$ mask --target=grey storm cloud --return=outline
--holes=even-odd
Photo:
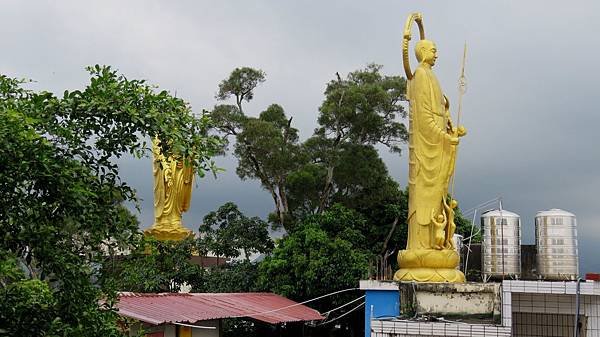
[[[34,2],[2,1],[0,13],[0,27],[3,33],[0,72],[7,75],[34,79],[33,89],[57,92],[81,87],[88,81],[84,66],[95,64],[110,64],[130,78],[143,78],[188,100],[195,111],[212,108],[218,83],[239,65],[263,69],[267,74],[267,81],[255,91],[255,99],[246,108],[250,114],[257,114],[273,102],[282,105],[306,139],[314,128],[325,85],[336,73],[345,74],[373,62],[384,65],[384,73],[402,74],[401,51],[402,28],[408,14],[416,10],[423,13],[427,37],[437,42],[440,57],[435,69],[455,112],[458,92],[457,85],[464,42],[468,44],[466,73],[468,86],[463,102],[462,122],[469,131],[461,143],[457,165],[456,196],[464,210],[501,195],[505,208],[522,215],[523,243],[532,243],[534,239],[533,217],[536,211],[554,207],[566,209],[578,215],[582,271],[600,271],[600,260],[594,258],[595,244],[600,238],[598,198],[600,187],[600,155],[597,129],[600,125],[596,92],[600,68],[599,3],[592,1],[385,1],[169,1],[40,1]],[[269,197],[256,181],[240,181],[235,174],[236,160],[231,157],[219,157],[216,162],[227,170],[216,179],[209,176],[196,182],[191,211],[184,216],[187,226],[195,230],[205,214],[231,199],[249,214],[265,217],[272,207]],[[120,161],[124,180],[136,188],[142,201],[140,218],[143,228],[152,224],[152,181],[150,159]],[[381,148],[381,153],[393,177],[402,185],[406,184],[407,170],[406,153],[399,157]]]

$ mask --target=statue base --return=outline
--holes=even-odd
[[[165,229],[161,228],[157,228],[153,226],[153,227],[144,231],[145,235],[151,236],[158,240],[163,241],[179,241],[184,239],[190,236],[193,236],[193,232],[186,228],[182,227]]]
[[[432,249],[408,249],[399,252],[397,258],[400,269],[394,274],[394,281],[438,282],[465,283],[465,276],[460,270],[456,269],[459,263],[459,255],[454,249],[444,249],[440,250]]]

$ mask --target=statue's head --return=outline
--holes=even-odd
[[[415,47],[415,54],[417,59],[419,63],[424,63],[428,64],[433,67],[437,58],[437,50],[436,46],[434,42],[429,40],[419,40]]]
[[[453,198],[450,202],[450,206],[453,210],[454,209],[458,206],[458,201],[454,199]]]

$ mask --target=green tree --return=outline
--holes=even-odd
[[[215,266],[208,269],[206,273],[206,291],[209,292],[225,293],[246,292],[255,292],[259,290],[258,282],[258,264],[245,260],[239,261],[232,261],[223,266]]]
[[[237,68],[220,85],[217,97],[220,101],[235,96],[236,105],[216,105],[211,115],[221,134],[226,137],[234,136],[236,141],[234,153],[238,159],[237,174],[243,179],[258,179],[273,198],[276,218],[274,222],[282,225],[289,231],[298,217],[322,211],[332,203],[339,202],[341,197],[365,188],[363,182],[356,180],[356,173],[362,173],[362,178],[381,176],[368,171],[369,162],[365,162],[361,155],[366,155],[375,160],[375,166],[382,162],[373,146],[382,144],[399,153],[399,144],[407,140],[405,125],[395,120],[397,116],[405,117],[406,113],[400,103],[404,98],[406,82],[403,78],[396,76],[385,76],[380,73],[381,65],[370,65],[365,68],[351,73],[343,80],[339,77],[327,85],[324,102],[321,106],[318,121],[319,126],[314,135],[303,144],[299,144],[298,131],[291,126],[292,118],[287,118],[282,108],[273,104],[257,118],[248,117],[243,113],[242,102],[250,100],[257,85],[264,81],[264,72],[248,68]],[[354,169],[361,167],[360,172]]]
[[[0,250],[7,253],[0,256],[3,261],[12,255],[26,271],[26,280],[14,279],[2,284],[2,293],[7,294],[10,289],[21,289],[31,295],[50,301],[42,285],[46,285],[52,296],[51,327],[60,326],[60,330],[40,330],[30,335],[48,335],[52,333],[68,336],[111,336],[117,334],[114,311],[102,309],[98,304],[101,299],[109,310],[115,299],[115,291],[101,282],[103,275],[100,266],[107,251],[132,249],[138,234],[137,222],[121,206],[122,202],[136,202],[135,191],[119,179],[119,166],[112,160],[126,154],[141,156],[147,153],[146,140],[154,136],[170,140],[162,145],[165,153],[186,158],[186,162],[194,164],[200,175],[212,167],[211,157],[220,144],[216,137],[207,136],[210,120],[206,115],[195,117],[186,102],[139,80],[130,80],[108,67],[88,67],[91,77],[89,84],[82,90],[66,91],[60,97],[48,92],[35,92],[23,88],[23,82],[0,74],[0,190]]]
[[[298,130],[292,126],[292,119],[286,116],[283,107],[273,103],[256,118],[245,115],[242,106],[243,101],[250,101],[253,97],[253,92],[257,85],[265,81],[265,74],[260,70],[245,67],[235,69],[228,78],[221,82],[216,98],[222,101],[231,97],[235,97],[236,105],[216,105],[211,114],[217,129],[224,138],[235,137],[234,154],[238,159],[238,165],[236,172],[241,179],[256,179],[260,181],[263,188],[269,192],[274,202],[276,219],[274,223],[286,226],[286,217],[289,212],[288,198],[286,192],[287,176],[302,165],[306,160],[301,149],[299,142]]]
[[[205,291],[204,269],[191,261],[196,249],[196,239],[190,238],[179,241],[159,241],[143,236],[136,249],[128,255],[113,255],[104,262],[105,282],[120,291],[143,292],[180,292],[184,285],[191,287],[193,291]]]
[[[289,206],[286,187],[288,175],[300,167],[305,160],[298,141],[298,130],[291,126],[292,118],[287,119],[283,109],[279,105],[273,104],[260,114],[259,118],[248,118],[243,129],[236,138],[236,143],[234,153],[239,160],[236,172],[241,179],[259,179],[263,187],[271,192],[275,206],[275,214],[279,224],[286,225],[286,217],[289,213]]]
[[[245,67],[240,68],[236,68],[227,79],[223,80],[219,85],[219,89],[216,95],[216,98],[222,101],[227,99],[232,96],[234,96],[240,113],[243,114],[242,103],[244,100],[248,102],[253,99],[254,94],[254,90],[257,86],[265,81],[266,74],[261,70]]]
[[[17,259],[3,252],[4,259],[0,260],[2,289],[0,287],[0,335],[7,335],[14,336],[19,335],[38,336],[45,332],[52,336],[62,329],[62,322],[54,319],[57,315],[57,304],[52,292],[48,283],[35,279],[27,279],[25,274],[19,268]]]
[[[268,224],[257,217],[248,217],[243,214],[234,203],[229,202],[219,207],[217,211],[210,212],[204,218],[203,224],[199,228],[200,233],[199,246],[204,247],[206,253],[210,251],[218,256],[222,256],[228,258],[238,258],[242,253],[247,263],[250,261],[250,255],[256,253],[269,253],[273,248],[273,242],[269,236],[268,229]]]
[[[343,155],[349,146],[371,146],[382,144],[394,152],[400,152],[400,145],[408,140],[408,135],[405,125],[395,120],[397,116],[406,117],[406,112],[401,103],[405,99],[406,85],[405,79],[399,76],[385,76],[380,73],[382,66],[372,64],[363,69],[349,73],[346,79],[342,79],[336,72],[337,79],[329,82],[326,88],[324,101],[319,109],[318,126],[313,137],[305,142],[308,147],[317,151],[309,151],[312,155],[312,161],[323,166],[326,173],[325,178],[319,198],[318,212],[322,212],[333,201],[332,197],[339,188],[334,181],[334,173],[338,166],[344,163],[354,166],[360,161]]]
[[[259,282],[262,288],[271,290],[279,294],[297,300],[303,300],[326,294],[337,290],[356,287],[357,281],[368,274],[368,262],[371,255],[365,248],[366,243],[360,230],[366,225],[365,219],[359,214],[342,206],[337,206],[330,210],[326,211],[321,214],[310,216],[299,223],[295,230],[279,240],[271,255],[266,257],[259,267]],[[320,307],[326,308],[341,302],[329,299],[321,302]]]
[[[309,216],[297,224],[293,231],[279,240],[275,249],[259,266],[259,286],[297,301],[304,301],[344,289],[355,288],[359,280],[367,276],[369,263],[372,255],[365,247],[367,243],[362,233],[368,222],[358,213],[338,204],[321,213]],[[310,304],[310,306],[322,312],[329,310],[355,299],[361,295],[357,292],[349,292],[326,297]],[[350,315],[336,322],[345,327],[355,327],[363,322],[356,315]],[[316,329],[315,335],[329,335],[330,325]],[[351,306],[336,311],[335,315],[340,315],[353,307]]]

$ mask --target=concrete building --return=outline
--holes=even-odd
[[[361,281],[360,288],[366,291],[365,310],[366,327],[365,336],[377,337],[450,336],[472,336],[485,337],[489,336],[540,337],[576,336],[575,322],[578,322],[578,337],[600,337],[600,282],[584,281],[578,286],[576,281],[530,281],[506,280],[501,283],[470,283],[458,285],[442,284],[399,283],[380,281]],[[399,303],[399,308],[390,308],[389,303]]]

